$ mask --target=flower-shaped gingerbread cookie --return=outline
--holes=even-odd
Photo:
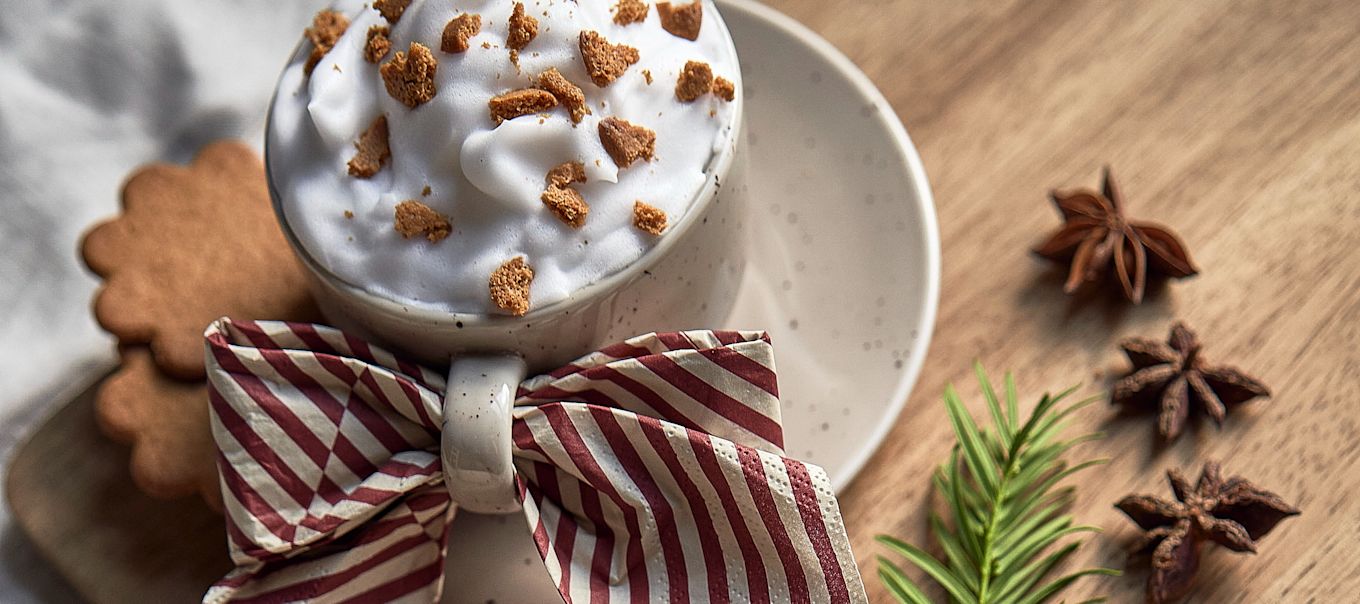
[[[125,345],[148,344],[158,367],[180,379],[202,379],[204,375],[202,332],[218,317],[308,319],[317,315],[305,287],[304,273],[277,224],[268,195],[263,164],[255,152],[240,142],[218,142],[205,147],[189,167],[157,163],[140,169],[127,182],[122,192],[123,214],[90,230],[81,245],[85,263],[106,281],[93,306],[97,321]]]
[[[122,215],[91,230],[81,246],[89,268],[107,280],[94,303],[98,322],[120,339],[122,368],[102,385],[95,399],[100,426],[109,436],[132,446],[131,475],[139,488],[153,497],[172,498],[199,492],[210,505],[220,509],[220,495],[209,419],[202,333],[210,322],[223,316],[311,321],[319,318],[306,288],[304,274],[277,225],[266,188],[263,165],[253,150],[238,142],[218,142],[203,149],[190,167],[156,164],[138,170],[124,186]]]
[[[104,432],[114,439],[132,446],[130,467],[132,478],[139,489],[153,497],[174,498],[199,493],[213,509],[221,509],[221,499],[215,462],[216,456],[209,420],[209,403],[206,381],[179,381],[164,375],[157,367],[145,347],[130,347],[121,351],[122,366],[99,389],[95,402],[98,421]]]

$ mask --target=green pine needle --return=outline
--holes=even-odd
[[[1076,534],[1100,532],[1097,527],[1078,525],[1065,512],[1073,498],[1073,488],[1058,485],[1078,471],[1107,462],[1097,459],[1069,466],[1062,458],[1074,445],[1101,437],[1097,433],[1066,440],[1059,439],[1073,413],[1091,403],[1092,399],[1061,407],[1075,387],[1054,396],[1045,395],[1022,424],[1013,376],[1006,375],[1002,399],[998,395],[980,364],[974,366],[993,425],[979,428],[952,386],[946,388],[944,400],[957,441],[949,459],[932,477],[936,491],[945,499],[952,524],[932,514],[931,528],[943,551],[945,560],[939,560],[920,548],[886,535],[876,539],[890,550],[924,572],[948,594],[949,602],[960,604],[1041,604],[1048,602],[1082,576],[1119,574],[1116,570],[1101,568],[1078,570],[1052,580],[1047,576],[1081,546],[1081,541],[1058,542]],[[880,555],[878,576],[899,602],[909,604],[930,604],[930,598],[892,561]]]

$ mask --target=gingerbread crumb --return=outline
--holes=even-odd
[[[577,190],[570,188],[549,187],[541,195],[542,202],[564,223],[574,228],[579,228],[584,225],[589,209],[588,205]]]
[[[490,42],[486,42],[484,41],[481,45],[483,49],[490,49],[492,48],[492,44]]]
[[[600,122],[598,128],[600,138],[607,152],[620,168],[626,168],[639,158],[651,160],[654,152],[656,135],[654,131],[644,127],[635,125],[616,117],[609,117]]]
[[[353,211],[348,210],[344,210],[343,214],[346,219],[353,219],[354,215]]]
[[[545,178],[546,188],[541,196],[541,201],[563,222],[575,228],[583,226],[590,209],[588,205],[578,191],[568,188],[571,184],[588,181],[582,162],[567,162],[550,169]]]
[[[712,91],[714,95],[726,101],[731,102],[735,100],[735,87],[734,83],[722,77],[718,77],[713,80]]]
[[[348,171],[350,175],[365,179],[370,178],[379,172],[390,157],[389,132],[387,120],[385,115],[379,115],[370,126],[359,138],[355,145],[357,153],[348,163]]]
[[[640,230],[658,236],[664,232],[668,225],[668,218],[666,213],[661,209],[636,199],[634,206],[633,217],[633,225]]]
[[[446,25],[442,33],[441,50],[447,53],[461,53],[468,50],[470,38],[480,33],[482,22],[480,15],[464,13],[450,20]]]
[[[414,236],[423,235],[431,242],[436,243],[447,237],[451,231],[451,225],[448,218],[426,205],[416,200],[407,200],[398,204],[395,209],[395,230],[404,237],[408,239]]]
[[[637,49],[623,44],[611,44],[597,32],[588,30],[580,32],[579,41],[580,50],[588,75],[598,87],[606,87],[640,59]]]
[[[534,17],[526,15],[523,3],[516,2],[509,21],[509,31],[506,43],[509,48],[516,50],[523,49],[526,45],[534,40],[538,34],[538,21]]]
[[[375,64],[379,63],[390,51],[391,47],[391,43],[388,37],[391,29],[387,26],[371,26],[367,32],[367,38],[364,50],[364,57],[367,62]]]
[[[407,53],[398,51],[392,59],[380,67],[380,72],[387,90],[390,95],[410,108],[414,108],[431,100],[436,94],[434,79],[438,63],[430,49],[417,42],[411,42]]]
[[[538,78],[538,87],[549,92],[570,110],[572,121],[579,124],[585,116],[592,113],[586,102],[582,89],[568,80],[554,67],[540,74]]]
[[[315,15],[311,26],[305,30],[304,35],[313,44],[313,48],[304,66],[304,72],[310,75],[319,62],[334,46],[347,29],[349,25],[349,20],[344,14],[331,10],[322,10]]]
[[[406,9],[410,4],[412,0],[373,0],[372,7],[380,12],[385,19],[391,23],[396,24],[401,17]]]
[[[425,185],[421,193],[421,197],[428,197],[432,193],[432,189],[430,185]]]
[[[521,255],[504,263],[491,275],[488,283],[491,299],[495,305],[517,317],[527,314],[530,304],[530,286],[534,277],[534,272]]]
[[[700,0],[695,0],[689,4],[681,6],[675,6],[670,2],[658,2],[656,6],[662,28],[673,35],[693,41],[697,40],[702,24],[702,4]]]
[[[539,89],[528,88],[511,91],[493,97],[488,104],[491,116],[497,124],[509,119],[551,110],[558,105],[558,99],[550,92]]]
[[[707,63],[696,61],[687,61],[677,81],[675,92],[677,99],[686,102],[692,102],[710,91],[713,84],[713,73],[711,68]]]
[[[580,162],[567,162],[550,169],[545,178],[545,182],[549,188],[563,188],[575,183],[580,183],[587,182],[587,177],[584,169],[584,165]]]
[[[642,73],[644,77],[646,84],[650,86],[654,82],[652,74],[650,70],[643,70]]]
[[[620,0],[615,7],[615,13],[613,19],[614,23],[620,25],[627,25],[641,22],[645,20],[649,10],[649,5],[641,0]]]

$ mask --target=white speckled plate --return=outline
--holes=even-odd
[[[827,42],[797,22],[752,0],[720,0],[722,13],[738,47],[744,77],[750,153],[751,212],[747,274],[728,328],[768,329],[775,345],[789,454],[825,467],[837,489],[843,488],[863,466],[896,419],[916,379],[934,325],[939,283],[939,242],[932,198],[921,161],[895,113],[865,75]],[[445,602],[515,604],[557,601],[556,593],[543,569],[521,516],[485,517],[463,514],[456,519],[450,537]]]

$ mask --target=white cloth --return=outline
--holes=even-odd
[[[326,0],[7,0],[0,10],[0,471],[8,463],[16,444],[62,402],[51,397],[69,383],[89,381],[114,363],[113,341],[94,324],[88,306],[97,283],[80,263],[77,247],[81,234],[93,223],[117,212],[120,183],[135,166],[156,160],[187,161],[203,143],[222,137],[241,137],[258,145],[273,82],[311,16]],[[0,506],[0,602],[72,601],[76,597],[20,536],[6,508]]]

